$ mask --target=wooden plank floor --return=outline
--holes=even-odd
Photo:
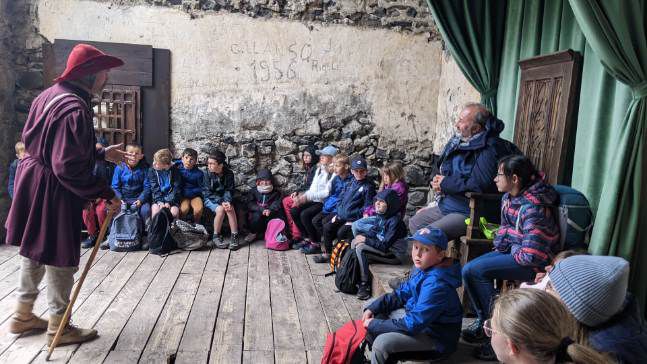
[[[235,252],[224,250],[181,252],[161,257],[142,252],[122,253],[100,251],[87,278],[74,307],[73,322],[80,327],[95,327],[99,332],[99,338],[88,343],[57,348],[51,359],[56,363],[271,363],[319,363],[327,332],[336,330],[348,320],[361,318],[362,302],[352,295],[336,292],[333,277],[324,277],[328,265],[313,263],[297,250],[279,252],[266,250],[262,242],[258,241]],[[15,304],[20,261],[17,248],[0,244],[0,363],[43,363],[46,352],[45,333],[26,336],[8,334],[8,326]],[[469,357],[470,346],[461,342],[459,351],[442,363],[478,363]],[[46,291],[35,302],[34,313],[47,318]],[[80,268],[84,266],[90,254],[87,250],[82,252]],[[42,281],[39,289],[46,290],[46,280]]]
[[[326,334],[349,320],[361,316],[361,303],[354,297],[334,292],[333,278],[322,277],[328,266],[310,264],[305,256],[297,251],[278,252],[266,250],[260,241],[234,252],[223,250],[182,252],[163,257],[150,255],[145,252],[120,253],[100,251],[76,302],[72,319],[77,326],[97,328],[100,337],[92,342],[57,348],[52,357],[52,363],[163,363],[170,360],[179,363],[319,363]],[[44,333],[26,336],[8,334],[8,322],[14,308],[20,261],[17,248],[3,245],[0,249],[0,363],[44,363],[46,346]],[[45,279],[41,285],[42,292],[35,305],[35,313],[47,318]],[[82,251],[81,268],[87,260],[89,251]]]

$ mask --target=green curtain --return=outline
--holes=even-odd
[[[622,119],[609,120],[611,126],[620,129],[620,134],[614,146],[615,152],[604,182],[593,234],[590,249],[594,254],[610,254],[624,257],[633,262],[630,284],[631,290],[643,304],[647,301],[647,268],[644,264],[647,260],[647,249],[644,235],[640,236],[640,228],[647,225],[644,201],[647,194],[645,186],[647,170],[646,142],[647,134],[647,55],[646,2],[642,0],[616,0],[612,1],[594,0],[569,0],[575,17],[593,51],[599,56],[606,70],[618,80],[631,88],[633,96]]]
[[[481,102],[489,108],[495,114],[497,109],[496,94],[498,85],[506,12],[506,0],[484,0],[480,1],[466,0],[426,0],[443,38],[456,62],[467,79],[481,93]]]

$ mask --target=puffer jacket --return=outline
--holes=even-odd
[[[308,190],[304,194],[308,201],[317,202],[322,202],[329,196],[330,190],[330,185],[332,181],[332,174],[328,173],[326,166],[322,165],[318,165],[314,176],[310,186]]]
[[[559,196],[552,186],[540,179],[518,195],[514,197],[507,193],[502,197],[501,220],[501,225],[494,238],[494,246],[497,251],[504,253],[511,253],[519,265],[536,267],[542,269],[551,262],[553,255],[559,248],[559,227],[557,222],[556,209]]]
[[[368,327],[368,331],[374,338],[383,333],[396,332],[404,333],[412,336],[422,333],[432,336],[438,343],[436,350],[442,353],[450,353],[455,351],[460,335],[463,313],[462,306],[456,290],[462,283],[460,263],[447,259],[437,265],[424,270],[414,268],[409,279],[402,284],[394,291],[378,298],[366,307],[376,316],[381,314],[386,315],[399,308],[404,308],[407,314],[401,319],[383,319],[373,318]]]
[[[368,178],[359,181],[353,178],[351,182],[346,185],[340,196],[337,208],[337,216],[341,219],[347,222],[352,222],[362,218],[364,212],[368,207],[372,205],[375,194],[375,186],[372,181]]]
[[[394,243],[399,239],[406,237],[407,233],[407,229],[400,214],[400,198],[394,190],[390,189],[384,189],[377,194],[375,199],[385,201],[387,205],[387,211],[383,214],[376,214],[376,221],[372,228],[366,236],[366,244],[385,253],[389,251]]]
[[[334,175],[331,184],[329,196],[325,199],[323,204],[322,213],[327,214],[336,213],[340,195],[346,185],[352,181],[352,176],[349,172],[343,180],[339,175]]]
[[[439,207],[444,214],[459,213],[469,216],[469,201],[465,196],[465,192],[495,193],[497,189],[493,180],[496,175],[499,161],[502,157],[512,154],[520,154],[519,149],[513,144],[499,137],[500,133],[505,127],[503,122],[492,116],[486,123],[485,130],[464,142],[458,135],[450,139],[439,159],[440,174],[444,176],[441,185],[442,196],[439,202]],[[489,211],[496,215],[499,211]],[[486,213],[486,217],[491,215]]]

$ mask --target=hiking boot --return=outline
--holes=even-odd
[[[231,236],[231,242],[229,245],[229,249],[233,251],[234,251],[238,250],[240,246],[239,241],[239,237],[238,233],[232,233]]]
[[[469,343],[481,343],[487,341],[488,339],[483,329],[483,321],[480,319],[476,319],[473,323],[469,325],[466,329],[462,330],[461,337],[462,335],[463,340]]]
[[[109,243],[108,240],[105,240],[105,241],[101,243],[100,248],[102,250],[107,250],[111,247],[109,247]]]
[[[87,249],[92,247],[96,244],[97,238],[96,236],[89,236],[84,240],[82,241],[81,246],[82,248]]]
[[[321,252],[321,249],[319,244],[314,243],[310,243],[310,244],[300,249],[301,252],[307,255],[318,254],[322,253]]]
[[[361,300],[366,300],[370,298],[371,298],[371,287],[369,283],[367,282],[361,282],[358,289],[357,298]]]
[[[244,241],[245,244],[250,244],[257,240],[258,235],[255,233],[249,233],[245,236]]]
[[[404,276],[399,277],[395,277],[388,280],[388,284],[391,289],[396,290],[400,285],[408,280],[410,276],[410,271],[407,271]]]
[[[477,347],[472,350],[472,355],[476,358],[483,361],[498,361],[496,354],[493,349],[490,340]]]
[[[322,254],[313,257],[313,261],[316,263],[330,263],[330,255],[326,254]]]
[[[48,322],[45,320],[40,318],[33,314],[32,310],[33,308],[33,304],[21,303],[20,301],[17,306],[16,311],[10,320],[9,327],[9,332],[13,334],[21,334],[27,332],[38,330],[44,330],[48,328]]]
[[[97,331],[93,329],[85,329],[79,328],[69,323],[67,324],[61,336],[58,345],[59,346],[82,343],[95,339],[98,335]],[[52,344],[55,335],[60,323],[61,323],[63,315],[50,315],[47,336],[48,347]]]
[[[212,242],[214,247],[221,249],[228,249],[229,247],[229,243],[227,243],[224,239],[222,235],[217,235],[213,238]]]

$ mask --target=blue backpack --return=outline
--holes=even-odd
[[[560,246],[559,251],[570,250],[587,250],[593,224],[593,214],[588,201],[582,193],[570,187],[563,185],[555,185],[553,186],[559,196],[559,202],[556,209],[557,222],[559,226],[560,234]],[[522,205],[517,216],[515,229],[520,232],[520,221],[523,211],[528,205]]]
[[[593,214],[588,201],[582,193],[570,187],[562,185],[553,185],[559,196],[558,215],[558,219],[560,231],[560,251],[576,249],[587,249],[593,224]]]
[[[108,240],[109,246],[111,251],[123,252],[141,250],[141,241],[143,228],[143,224],[135,206],[128,207],[122,205],[121,211],[113,220],[110,233]]]

